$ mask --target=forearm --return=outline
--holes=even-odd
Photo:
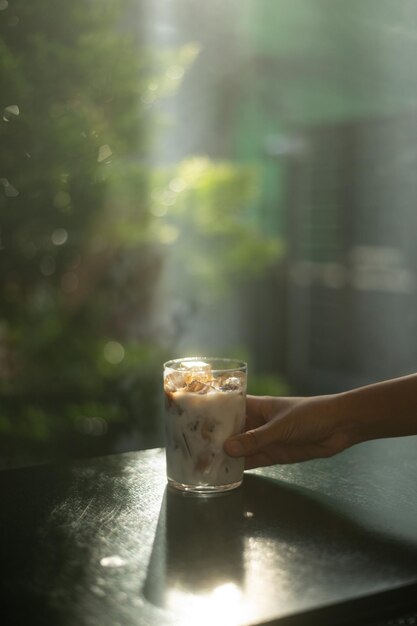
[[[351,390],[334,396],[335,408],[337,419],[353,443],[379,438],[412,435],[417,434],[417,373],[409,376],[390,380]]]

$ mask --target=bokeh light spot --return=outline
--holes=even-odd
[[[181,192],[185,189],[186,185],[184,180],[183,179],[178,177],[179,178],[175,178],[170,181],[169,186],[170,190],[176,193],[180,193]]]
[[[68,233],[66,229],[62,228],[58,228],[53,231],[53,232],[51,236],[52,243],[57,246],[59,246],[65,244],[68,238]]]
[[[104,347],[103,354],[104,352],[104,357],[109,363],[113,364],[117,364],[121,363],[125,355],[125,351],[123,347],[119,342],[113,341],[108,341]]]
[[[16,197],[19,195],[19,191],[5,178],[0,178],[0,181],[3,186],[6,197]]]
[[[20,112],[18,105],[14,104],[5,107],[3,111],[3,120],[7,122],[14,116],[16,117],[19,116]]]
[[[166,215],[167,211],[167,206],[161,205],[156,205],[152,207],[151,206],[150,213],[156,217],[163,217]]]
[[[173,80],[179,80],[184,76],[185,70],[183,66],[179,65],[171,65],[167,70],[166,75],[167,73],[167,77]]]
[[[113,153],[109,145],[108,144],[104,144],[99,147],[97,160],[98,162],[102,162],[109,158]]]

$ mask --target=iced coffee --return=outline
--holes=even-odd
[[[166,404],[166,445],[167,475],[169,484],[178,489],[204,493],[225,491],[238,487],[242,481],[243,471],[243,459],[230,458],[223,450],[223,443],[229,436],[242,432],[245,418],[245,405],[247,368],[245,363],[231,359],[184,358],[167,362],[164,366],[164,388]]]

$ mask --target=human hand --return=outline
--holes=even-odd
[[[244,433],[230,438],[224,443],[224,449],[229,456],[238,457],[245,456],[245,469],[274,464],[287,464],[331,456],[352,445],[335,409],[335,396],[320,396],[307,398],[247,396],[247,414]]]

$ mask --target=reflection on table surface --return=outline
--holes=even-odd
[[[395,589],[411,585],[414,596],[417,579],[417,543],[415,487],[416,441],[412,438],[401,441],[386,441],[352,449],[336,458],[285,467],[275,467],[245,474],[243,485],[236,491],[213,497],[189,496],[167,489],[163,449],[100,458],[70,465],[33,468],[0,473],[0,490],[4,497],[0,511],[0,541],[4,558],[2,607],[10,606],[21,619],[16,623],[59,624],[65,626],[134,626],[180,624],[238,625],[285,619],[285,623],[308,624],[304,619],[319,611],[320,626],[335,625],[341,613],[352,614],[353,601],[382,591],[391,603]]]
[[[394,583],[399,572],[412,576],[417,564],[417,546],[380,532],[338,509],[308,490],[260,475],[246,474],[243,486],[234,492],[217,497],[191,497],[168,488],[164,493],[143,592],[148,601],[181,617],[181,623],[222,624],[238,624],[284,615],[359,595],[368,588],[376,592],[382,580]]]

